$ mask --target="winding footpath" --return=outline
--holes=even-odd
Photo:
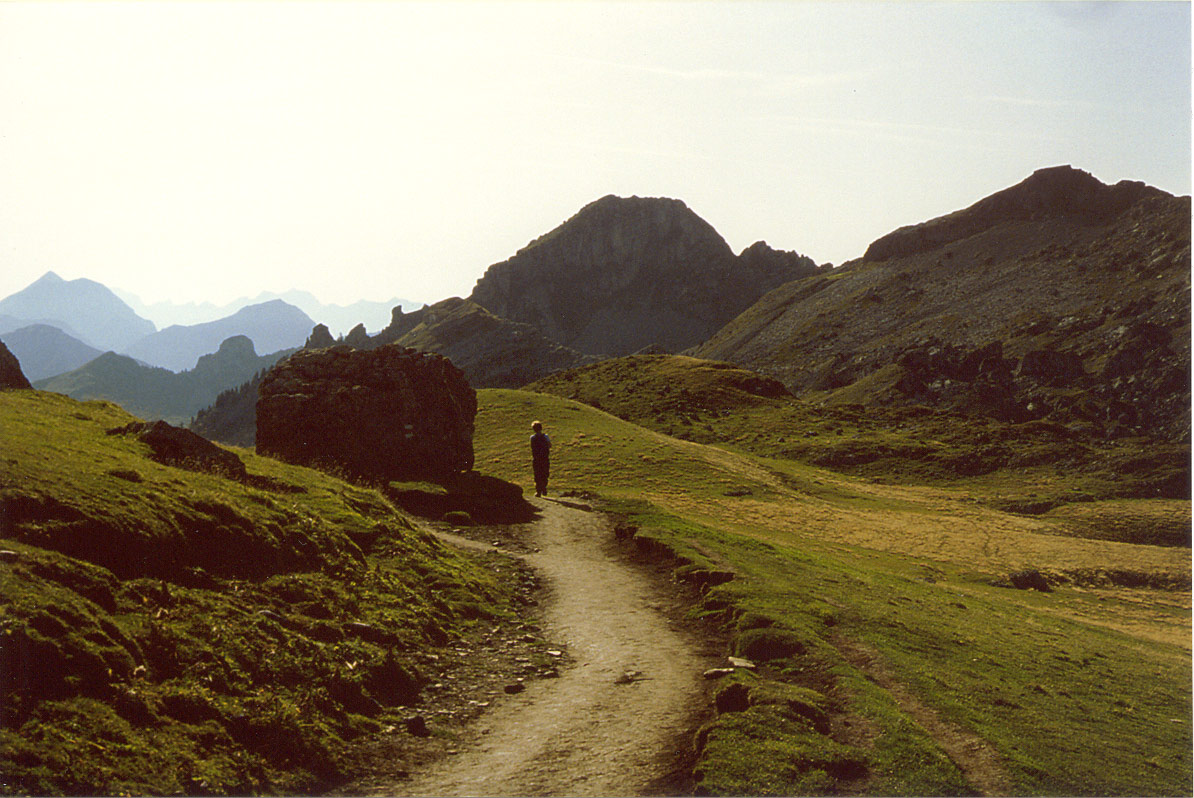
[[[388,788],[388,794],[451,796],[561,795],[632,795],[665,791],[679,752],[691,749],[691,733],[704,703],[702,672],[711,665],[697,642],[669,620],[664,610],[674,598],[663,594],[647,575],[627,563],[614,550],[608,519],[552,501],[536,500],[542,517],[534,524],[531,544],[540,550],[524,557],[538,571],[547,589],[542,622],[547,638],[565,643],[572,662],[556,679],[534,681],[523,693],[506,698],[479,719],[466,747],[427,770]]]

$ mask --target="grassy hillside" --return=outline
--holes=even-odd
[[[1016,424],[922,407],[888,408],[818,404],[793,397],[774,380],[725,363],[678,356],[650,355],[614,359],[550,376],[527,387],[577,400],[649,429],[694,442],[715,444],[742,453],[818,466],[884,483],[964,487],[972,499],[995,508],[1048,517],[1075,535],[1186,546],[1190,543],[1189,513],[1159,513],[1135,500],[1147,498],[1189,499],[1190,445],[1133,438],[1094,441],[1089,435],[1043,419]],[[1112,506],[1121,508],[1122,523],[1097,525],[1082,520],[1102,515]],[[1141,509],[1135,521],[1122,509],[1133,505]]]
[[[735,650],[762,664],[756,675],[738,673],[718,688],[723,711],[702,734],[697,774],[700,788],[714,794],[1187,794],[1191,783],[1190,550],[1074,537],[1063,519],[1007,513],[976,501],[973,485],[894,485],[843,475],[797,461],[679,440],[557,396],[516,391],[480,390],[476,443],[478,468],[530,485],[526,430],[532,418],[542,419],[553,439],[553,490],[594,492],[636,526],[639,548],[674,552],[677,576],[710,585],[695,613],[720,622],[733,632]],[[1148,510],[1110,502],[1091,503],[1106,513],[1190,515],[1188,500],[1135,501]],[[1040,576],[1049,592],[1012,588],[1026,572]],[[1100,527],[1093,513],[1084,522]]]
[[[395,708],[415,701],[424,680],[416,663],[419,653],[465,635],[481,620],[509,612],[510,594],[484,570],[416,529],[378,493],[236,449],[250,475],[242,481],[157,463],[146,445],[133,436],[107,434],[134,419],[110,402],[84,402],[34,391],[4,391],[0,393],[0,573],[4,603],[1,607],[0,786],[4,793],[133,794],[307,792],[340,779],[346,741],[395,721]]]

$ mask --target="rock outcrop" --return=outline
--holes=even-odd
[[[333,338],[327,325],[321,323],[314,326],[310,335],[304,344],[303,349],[318,349],[327,348],[336,345],[336,340]]]
[[[536,240],[502,263],[491,265],[469,298],[497,316],[535,326],[549,339],[588,355],[627,355],[653,345],[674,352],[702,342],[772,287],[818,270],[811,260],[789,253],[777,253],[760,243],[738,258],[718,233],[677,199],[608,196],[591,203],[559,227]]]
[[[21,389],[29,389],[33,387],[23,373],[18,359],[10,351],[4,343],[0,340],[0,389],[10,388]]]
[[[273,368],[261,382],[257,398],[256,441],[258,452],[291,462],[338,470],[353,476],[379,480],[448,479],[472,468],[476,395],[459,369],[444,357],[391,344],[369,351],[341,345],[325,349],[299,351]]]

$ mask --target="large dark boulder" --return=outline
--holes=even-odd
[[[1020,363],[1019,374],[1046,385],[1063,386],[1073,383],[1086,375],[1081,358],[1076,354],[1045,349],[1036,349],[1026,353]]]
[[[391,345],[368,351],[341,345],[325,349],[299,351],[276,366],[263,378],[257,399],[256,444],[259,452],[288,461],[338,470],[351,476],[385,480],[447,479],[472,468],[476,395],[460,370],[442,356]]]
[[[0,340],[0,388],[30,389],[32,387],[22,371],[18,359],[10,351],[4,343]]]
[[[107,431],[111,435],[135,435],[150,447],[153,459],[162,463],[192,470],[220,474],[233,479],[244,480],[247,474],[246,467],[237,455],[212,443],[190,430],[174,426],[164,421],[159,420],[151,422],[135,422]]]

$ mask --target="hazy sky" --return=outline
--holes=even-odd
[[[1072,164],[1109,183],[1137,179],[1176,194],[1191,193],[1191,20],[1189,3],[714,2],[529,2],[0,3],[0,298],[53,270],[65,278],[87,277],[156,300],[228,300],[266,290],[304,289],[333,302],[404,296],[432,301],[469,292],[483,271],[605,194],[677,197],[717,229],[736,252],[758,240],[835,264],[861,255],[870,242],[893,229],[962,208],[1047,166]]]

